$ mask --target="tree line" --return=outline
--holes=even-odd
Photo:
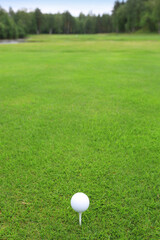
[[[109,33],[113,32],[120,33],[141,31],[148,32],[160,32],[160,0],[128,0],[126,1],[115,1],[115,3],[111,14],[95,15],[91,13],[87,15],[80,13],[78,17],[73,17],[69,11],[63,13],[51,14],[43,14],[39,8],[38,8],[31,12],[29,12],[26,10],[19,10],[15,12],[11,7],[7,13],[1,6],[0,9],[0,39],[4,39],[23,38],[30,34],[38,34],[42,33],[57,34],[84,34],[105,33]]]

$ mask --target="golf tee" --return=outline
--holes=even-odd
[[[79,223],[81,227],[81,223],[82,213],[79,213]]]

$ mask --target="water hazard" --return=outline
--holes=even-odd
[[[23,39],[18,39],[16,40],[0,40],[0,44],[14,44],[23,43],[26,41]]]

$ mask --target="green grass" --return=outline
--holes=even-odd
[[[12,239],[19,240],[26,239],[37,240],[41,239],[76,240],[80,239],[91,240],[106,239],[137,240],[160,240],[160,234],[160,35],[122,35],[110,34],[112,35],[31,36],[26,43],[14,45],[0,45],[0,144],[1,182],[0,199],[1,209],[0,214],[1,222],[0,239]],[[90,207],[82,216],[82,228],[78,224],[78,215],[71,209],[70,200],[73,194],[80,191],[86,193],[90,199]]]

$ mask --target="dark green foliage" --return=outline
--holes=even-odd
[[[16,15],[11,8],[8,14],[5,10],[4,11],[1,7],[0,12],[0,39],[11,39],[22,38],[26,36],[27,31],[26,26],[22,20],[23,19],[18,19],[17,23],[16,20]],[[26,16],[28,16],[27,14]]]
[[[116,0],[114,5],[113,10],[111,15],[107,14],[99,15],[97,16],[93,14],[84,15],[83,13],[80,13],[79,17],[73,17],[69,11],[67,11],[61,14],[60,13],[54,14],[43,14],[38,7],[34,12],[27,12],[27,10],[20,10],[15,13],[11,7],[8,13],[1,8],[0,11],[0,38],[11,38],[24,37],[28,34],[42,33],[53,34],[53,33],[60,34],[62,33],[67,34],[71,34],[78,33],[82,34],[87,33],[87,34],[100,33],[108,33],[113,32],[120,33],[141,31],[146,32],[160,32],[160,0],[134,0],[120,1]]]
[[[55,28],[55,16],[52,14],[44,14],[44,21],[43,28],[43,32],[51,34],[54,32]]]
[[[118,32],[133,32],[137,31],[141,29],[148,32],[152,32],[159,31],[160,33],[160,0],[128,0],[125,2],[116,1],[114,7],[112,15],[113,29],[113,31]]]
[[[126,31],[127,17],[127,13],[126,4],[123,3],[123,4],[118,5],[114,11],[112,18],[113,20],[113,27],[114,31],[118,33],[120,32],[124,32]]]
[[[103,14],[101,20],[102,18],[102,33],[108,33],[112,32],[112,20],[110,15],[108,14]]]
[[[160,0],[153,0],[155,5],[154,6],[154,11],[153,9],[154,13],[154,16],[156,23],[159,34],[160,32]]]
[[[63,33],[67,34],[72,33],[76,32],[75,31],[75,25],[76,21],[75,23],[75,18],[67,11],[63,13]]]
[[[76,33],[80,33],[81,34],[85,32],[86,17],[83,13],[80,13],[78,18],[76,18]]]
[[[36,26],[36,30],[37,34],[40,34],[42,27],[43,18],[43,14],[42,14],[40,9],[38,8],[37,8],[34,13],[35,20]]]
[[[96,33],[102,33],[102,19],[100,15],[98,15],[96,19],[96,30],[95,28]]]
[[[18,30],[19,38],[24,38],[26,35],[26,33],[23,27],[19,26],[18,25]]]
[[[6,37],[6,28],[4,24],[5,23],[0,22],[0,39],[5,39]]]
[[[17,26],[14,21],[12,17],[8,16],[10,15],[2,9],[0,9],[0,38],[5,39],[3,38],[13,39],[18,37],[19,36],[18,34],[18,30]]]
[[[31,32],[32,26],[33,24],[34,26],[33,17],[32,18],[33,14],[27,13],[29,12],[22,10],[24,11],[20,10],[22,11],[17,11],[14,16],[15,21],[17,25],[21,27],[26,34],[27,32],[27,34]]]
[[[147,32],[153,32],[157,31],[157,26],[156,26],[157,21],[155,21],[154,10],[154,1],[150,0],[151,1],[146,1],[145,6],[145,10],[141,18],[140,24],[142,28],[143,29]]]
[[[89,15],[88,14],[87,19],[85,25],[85,33],[89,34],[97,32],[96,31],[96,23],[95,19],[96,21],[95,16]]]
[[[55,19],[55,31],[54,32],[58,34],[64,33],[63,32],[63,18],[61,14],[59,13],[54,15]]]

